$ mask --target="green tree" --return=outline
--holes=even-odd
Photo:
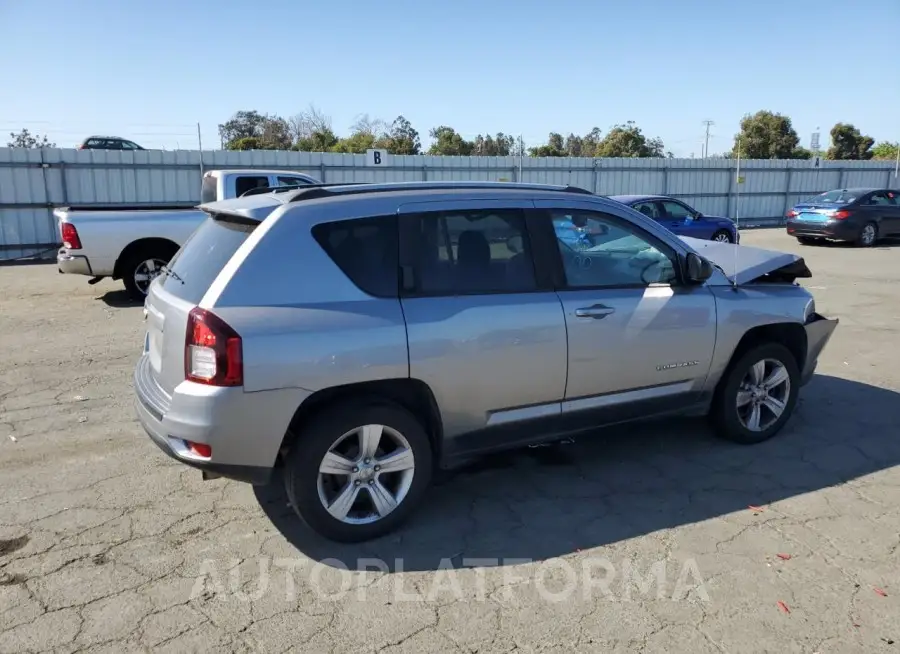
[[[252,137],[244,137],[231,140],[228,144],[228,149],[237,151],[252,150],[258,150],[265,149],[260,138],[251,136]]]
[[[873,157],[872,147],[875,139],[864,135],[852,124],[836,123],[830,132],[832,145],[827,152],[827,158],[834,160],[867,160]]]
[[[338,145],[339,139],[330,128],[324,128],[319,130],[312,132],[307,136],[300,138],[291,149],[296,151],[313,152],[325,152],[332,151],[334,147]]]
[[[811,150],[798,146],[793,152],[791,158],[794,159],[813,159],[814,154]]]
[[[516,139],[499,131],[494,137],[487,133],[484,137],[480,134],[474,139],[472,155],[477,156],[509,156],[516,147]]]
[[[430,132],[430,136],[434,141],[428,150],[428,154],[433,155],[468,156],[472,154],[475,146],[473,142],[465,139],[451,127],[442,125],[434,128]]]
[[[255,139],[259,149],[290,149],[292,141],[289,124],[284,118],[262,114],[255,110],[242,110],[237,112],[226,122],[218,126],[219,135],[226,149],[237,149],[236,144],[246,139]]]
[[[547,143],[536,147],[529,148],[529,155],[533,157],[563,157],[568,156],[566,149],[566,144],[563,137],[560,133],[550,132]]]
[[[623,124],[615,125],[609,132],[597,145],[594,156],[601,157],[666,157],[663,141],[658,138],[647,138],[632,120]]]
[[[49,141],[46,135],[32,135],[28,129],[23,128],[20,132],[16,133],[12,132],[9,133],[11,140],[7,143],[7,147],[12,148],[55,148],[56,144]]]
[[[732,157],[736,156],[740,143],[740,156],[745,159],[792,159],[797,151],[800,140],[792,125],[790,118],[770,111],[763,110],[751,115],[745,115],[740,124],[740,133],[735,136],[734,147],[732,151]]]
[[[388,130],[387,143],[387,148],[392,154],[403,155],[410,155],[419,154],[421,149],[421,145],[419,133],[413,128],[411,124],[404,116],[400,115],[393,122]]]
[[[895,142],[883,141],[874,146],[872,150],[873,158],[880,160],[889,160],[896,159],[898,151],[900,148],[900,142]]]

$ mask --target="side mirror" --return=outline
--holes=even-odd
[[[686,260],[687,276],[689,281],[695,283],[703,283],[712,276],[714,269],[711,263],[707,260],[692,252],[687,255]]]
[[[602,224],[596,224],[589,227],[586,230],[588,234],[596,236],[604,236],[608,235],[609,230],[607,225],[600,223]]]
[[[695,215],[695,220],[699,220],[703,219],[704,216],[703,215],[701,212],[697,212]]]

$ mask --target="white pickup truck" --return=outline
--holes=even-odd
[[[107,277],[122,281],[130,295],[138,300],[143,300],[151,282],[171,259],[190,235],[206,219],[206,213],[189,204],[182,206],[78,206],[58,208],[54,211],[62,243],[57,258],[59,273],[84,275],[90,277],[87,283],[94,284]],[[299,186],[321,183],[316,179],[303,173],[272,170],[212,170],[202,176],[200,204],[237,197],[264,188]]]

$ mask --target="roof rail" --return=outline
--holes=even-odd
[[[255,195],[270,193],[277,193],[300,190],[311,188],[317,188],[333,186],[340,186],[356,184],[361,184],[358,182],[336,182],[334,183],[306,184],[307,183],[299,184],[257,187],[256,187],[242,193],[239,197],[245,197]]]
[[[331,196],[370,193],[382,193],[409,190],[446,190],[469,189],[538,190],[563,192],[595,196],[593,192],[583,188],[569,185],[559,185],[499,182],[481,182],[477,181],[463,182],[447,181],[443,182],[405,182],[383,183],[343,183],[299,186],[299,192],[287,201],[292,202],[323,198]],[[335,186],[355,186],[355,188],[335,190]]]

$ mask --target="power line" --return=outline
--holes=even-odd
[[[702,157],[707,159],[708,155],[709,130],[711,126],[714,125],[714,121],[710,120],[705,120],[701,122],[705,125],[705,137]]]

